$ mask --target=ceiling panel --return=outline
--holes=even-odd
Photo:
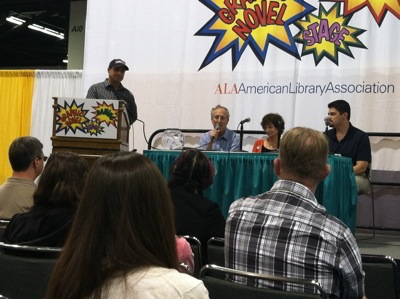
[[[70,3],[75,0],[0,0],[0,69],[27,68],[48,68],[65,69],[67,65],[61,61],[67,58],[68,46],[68,34]],[[28,28],[29,24],[36,24],[65,34],[63,40]],[[5,20],[8,16],[13,16],[26,21],[23,25],[16,25]]]

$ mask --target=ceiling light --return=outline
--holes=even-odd
[[[33,30],[39,31],[46,34],[54,36],[60,39],[64,39],[64,34],[48,28],[36,24],[32,24],[27,27]],[[12,16],[5,19],[10,22],[18,25],[22,25],[26,21]]]
[[[5,19],[10,22],[18,25],[22,25],[25,21],[14,17],[12,16]]]

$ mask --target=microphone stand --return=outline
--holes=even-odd
[[[240,126],[240,133],[239,131],[240,140],[239,151],[242,152],[243,152],[242,148],[243,144],[243,124],[241,121]]]

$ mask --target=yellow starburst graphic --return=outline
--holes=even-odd
[[[108,127],[110,124],[117,128],[118,113],[118,109],[114,109],[114,105],[112,104],[109,105],[104,102],[102,103],[97,102],[97,106],[95,106],[91,107],[95,110],[94,115],[95,113],[94,119],[96,119],[99,124],[103,123],[104,122]]]
[[[363,48],[366,48],[360,40],[356,37],[365,32],[365,30],[352,27],[348,25],[351,17],[343,17],[340,13],[340,4],[336,3],[327,13],[322,5],[320,5],[318,17],[312,14],[307,15],[306,20],[296,22],[296,26],[301,30],[295,37],[295,41],[303,43],[302,56],[313,54],[316,66],[324,57],[326,57],[338,65],[338,51],[352,57],[353,56],[348,46]]]
[[[396,17],[400,20],[400,0],[337,0],[335,2],[344,2],[344,15],[347,16],[355,13],[359,11],[365,7],[368,7],[375,20],[380,27],[388,11],[392,13]],[[329,1],[325,0],[323,1]]]
[[[314,10],[316,9],[302,0],[199,0],[205,5],[214,11],[215,15],[208,23],[196,33],[196,35],[209,36],[216,36],[215,40],[200,69],[204,67],[229,50],[232,50],[232,63],[234,68],[238,62],[248,44],[258,59],[263,64],[266,56],[269,44],[271,43],[288,53],[298,58],[299,56],[294,40],[288,25],[292,24]]]
[[[64,130],[66,134],[70,128],[75,134],[77,129],[84,132],[83,125],[90,120],[86,116],[89,110],[84,110],[83,107],[84,103],[78,106],[74,99],[70,106],[65,101],[65,106],[58,105],[57,109],[56,118],[56,123],[58,126],[56,133]]]

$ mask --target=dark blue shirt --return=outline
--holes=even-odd
[[[339,154],[345,157],[350,157],[352,160],[353,166],[356,165],[356,161],[364,161],[371,162],[371,148],[369,138],[367,134],[361,130],[351,125],[351,122],[348,131],[342,140],[338,142],[336,135],[336,129],[332,129],[327,132],[328,139],[329,145],[329,152],[335,154]]]

